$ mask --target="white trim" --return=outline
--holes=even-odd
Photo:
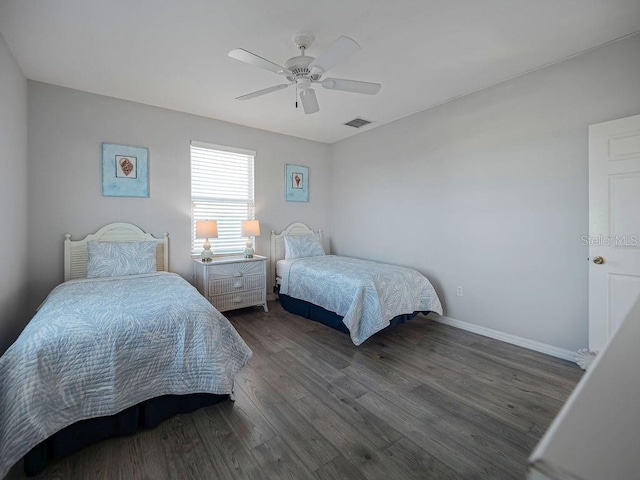
[[[429,318],[441,323],[468,331],[491,338],[502,341],[559,358],[570,361],[575,363],[575,352],[564,349],[540,342],[535,341],[470,323],[444,316],[429,315]]]
[[[210,240],[214,255],[241,254],[246,248],[247,238],[241,234],[241,221],[255,219],[255,152],[253,151],[192,141],[190,149],[191,169],[191,254],[200,254],[206,239],[197,237],[196,226],[197,221],[210,219],[218,222],[218,237]]]
[[[598,353],[597,351],[593,351],[585,348],[586,349],[579,349],[576,353],[575,358],[574,356],[576,362],[580,368],[584,370],[588,370],[594,361]]]
[[[211,149],[232,153],[251,156],[255,157],[257,152],[253,150],[245,149],[236,147],[219,145],[193,140],[189,143],[194,147]]]

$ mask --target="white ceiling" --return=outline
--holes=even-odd
[[[195,114],[323,142],[331,143],[556,61],[640,30],[640,0],[179,0],[0,0],[0,30],[27,78],[81,90]],[[354,38],[363,49],[331,71],[329,76],[382,83],[382,90],[374,97],[316,88],[321,111],[308,116],[294,106],[295,89],[287,89],[241,103],[234,97],[283,82],[283,77],[228,58],[227,51],[241,47],[280,64],[298,53],[290,40],[295,33],[310,33],[316,40],[307,53],[316,57],[342,34]],[[376,123],[359,130],[341,125],[359,115]]]

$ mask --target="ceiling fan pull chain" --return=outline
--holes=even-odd
[[[297,110],[298,106],[298,87],[296,83],[295,92],[295,107]]]

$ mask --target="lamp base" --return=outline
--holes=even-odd
[[[208,238],[206,238],[206,240],[203,246],[204,249],[201,253],[201,261],[206,262],[211,262],[213,259],[213,253],[211,250],[211,245]]]
[[[243,252],[245,258],[253,258],[255,252],[253,248],[253,244],[251,238],[249,238],[246,243],[246,246]]]

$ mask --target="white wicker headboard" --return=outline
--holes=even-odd
[[[148,233],[143,232],[140,228],[132,224],[126,223],[113,223],[103,227],[93,234],[89,234],[86,238],[77,241],[71,240],[71,234],[65,234],[64,247],[64,281],[75,279],[86,278],[88,257],[87,252],[87,241],[107,241],[130,242],[137,241],[154,240],[158,243],[156,251],[156,257],[157,271],[169,271],[168,252],[169,254],[168,241],[168,233],[164,233],[163,238],[157,238]]]
[[[318,233],[320,242],[323,240],[321,230],[315,232],[303,223],[296,222],[291,224],[284,229],[281,233],[277,234],[273,231],[271,232],[270,263],[271,261],[270,271],[273,276],[274,282],[276,278],[276,267],[277,261],[285,258],[284,236],[289,235],[300,235],[312,233]]]

